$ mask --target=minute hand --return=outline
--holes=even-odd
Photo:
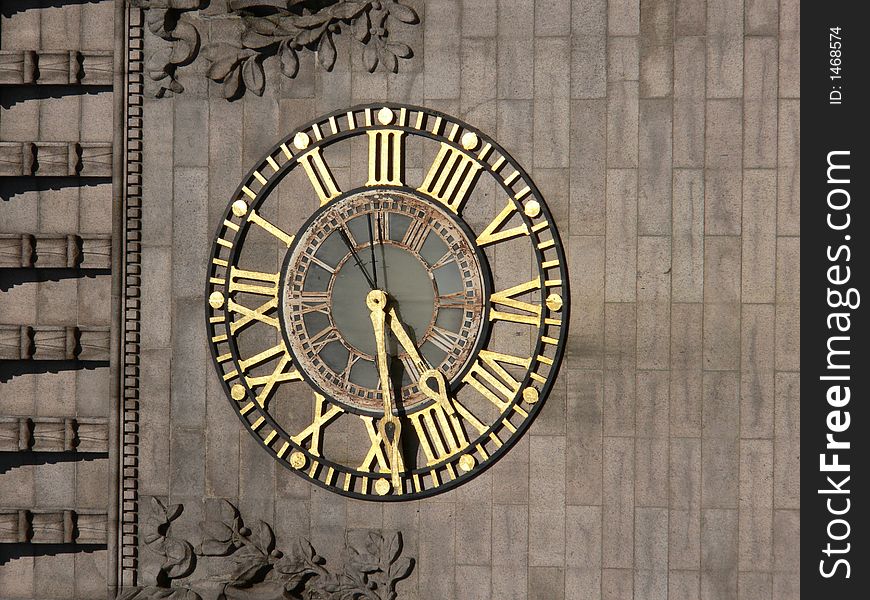
[[[394,308],[390,307],[388,312],[391,330],[400,344],[421,372],[419,383],[421,390],[428,396],[436,400],[450,416],[454,413],[454,407],[445,393],[436,393],[428,382],[431,379],[435,379],[439,389],[446,390],[446,384],[443,374],[436,369],[430,369],[423,361],[417,349],[401,322]]]

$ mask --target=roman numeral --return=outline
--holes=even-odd
[[[331,327],[327,327],[309,339],[313,351],[318,354],[322,351],[325,346],[334,341],[338,341],[340,339],[337,328]]]
[[[301,294],[301,310],[302,314],[313,312],[329,313],[329,309],[328,294],[325,292],[311,292],[303,291]]]
[[[508,222],[517,210],[516,206],[512,200],[508,199],[506,205],[501,211],[476,239],[477,245],[481,247],[524,235],[529,235],[529,231],[528,227],[525,223],[511,228],[500,231],[503,226]]]
[[[276,296],[256,309],[251,309],[234,301],[233,299],[229,299],[227,303],[227,309],[231,312],[237,313],[241,316],[230,323],[230,331],[234,336],[238,331],[254,321],[258,321],[280,330],[278,319],[267,315],[270,311],[276,308],[278,304],[278,300]]]
[[[469,384],[501,410],[504,411],[519,391],[520,383],[511,376],[499,363],[511,364],[528,368],[531,363],[531,358],[522,358],[506,354],[491,352],[487,350],[481,350],[477,359],[463,379],[465,383]]]
[[[371,443],[370,447],[358,470],[371,472],[376,462],[379,472],[391,472],[390,465],[387,459],[387,450],[381,435],[374,421],[373,417],[359,416],[363,422]],[[398,458],[399,462],[398,471],[405,471],[400,452]]]
[[[338,405],[332,405],[326,410],[323,408],[327,405],[324,396],[315,393],[314,408],[314,419],[312,423],[295,436],[291,437],[293,441],[301,446],[306,439],[311,438],[309,452],[319,457],[322,449],[321,435],[324,428],[332,420],[343,411]]]
[[[413,220],[410,224],[406,232],[403,237],[402,242],[412,250],[418,252],[423,245],[430,231],[430,227],[421,221]]]
[[[426,369],[430,368],[428,364],[424,364],[420,365],[416,363],[413,358],[408,355],[406,355],[400,358],[405,370],[413,382],[414,381],[418,381],[422,372],[421,369]],[[421,356],[421,360],[424,360]]]
[[[447,414],[443,406],[438,402],[409,416],[417,433],[418,439],[426,457],[428,466],[438,463],[468,446],[468,442],[462,429],[461,424],[456,414]]]
[[[229,288],[229,293],[240,292],[276,297],[278,292],[279,273],[269,273],[240,269],[232,266],[230,267]],[[256,282],[256,284],[248,283],[243,283],[239,280],[246,280]]]
[[[248,221],[257,225],[275,237],[283,243],[289,248],[293,241],[294,236],[288,234],[258,214],[252,209],[249,214],[247,219]]]
[[[437,297],[438,307],[441,308],[454,308],[463,309],[466,304],[466,300],[464,292],[458,292],[451,294]]]
[[[457,345],[461,339],[459,334],[442,328],[437,326],[433,326],[431,336],[429,339],[432,343],[446,352],[451,352]]]
[[[302,165],[320,201],[321,207],[341,193],[336,184],[320,152],[320,148],[316,148],[299,157],[299,161]]]
[[[491,308],[489,317],[490,321],[500,320],[533,325],[540,325],[542,308],[538,305],[514,299],[515,297],[536,289],[540,289],[541,285],[540,277],[530,281],[499,292],[492,293],[490,299],[493,304],[506,306],[522,312],[517,313],[499,311]]]
[[[369,168],[367,186],[381,185],[398,186],[403,185],[403,166],[402,161],[404,132],[396,130],[369,130],[367,133],[369,141],[369,149],[368,164]]]
[[[474,183],[481,169],[481,165],[469,155],[442,141],[440,149],[422,184],[418,190],[441,202],[454,212],[458,213],[467,195]]]
[[[247,376],[245,380],[255,393],[254,387],[262,387],[256,398],[258,405],[264,407],[276,385],[283,382],[303,380],[301,374],[295,369],[285,372],[291,360],[283,342],[246,359],[240,360],[238,364],[240,372],[244,373],[250,369],[277,358],[277,363],[271,374],[259,376]]]

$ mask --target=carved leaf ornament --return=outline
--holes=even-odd
[[[220,84],[223,97],[234,100],[248,91],[261,96],[265,90],[266,78],[263,61],[276,55],[280,63],[280,71],[285,77],[294,78],[299,70],[299,52],[316,50],[317,59],[324,69],[332,70],[337,58],[334,36],[348,31],[363,45],[362,61],[370,73],[377,68],[397,73],[399,59],[410,58],[414,53],[408,45],[391,39],[388,26],[393,19],[410,24],[419,24],[419,18],[413,9],[394,0],[226,0],[227,13],[223,15],[208,14],[207,19],[226,17],[241,20],[240,34],[235,39],[202,42],[200,32],[187,14],[209,7],[210,0],[133,0],[133,4],[146,9],[146,24],[152,33],[170,44],[154,51],[147,60],[146,70],[150,78],[161,83],[156,95],[179,94],[185,89],[178,79],[178,69],[196,61],[202,45],[204,55],[209,64],[206,74],[208,78]]]
[[[401,556],[403,539],[398,531],[385,535],[376,531],[369,532],[366,541],[359,547],[348,544],[343,570],[333,572],[307,539],[299,539],[289,551],[278,550],[272,527],[260,520],[249,527],[245,524],[238,509],[228,501],[224,501],[221,520],[200,522],[201,542],[195,549],[189,541],[169,535],[171,523],[181,515],[183,508],[180,504],[166,505],[156,498],[151,498],[151,514],[145,523],[145,547],[161,559],[153,585],[125,588],[120,591],[117,600],[268,600],[293,599],[316,600],[396,600],[396,582],[409,575],[414,565],[413,559]],[[220,568],[199,568],[208,560],[224,561],[226,568],[221,575],[196,578],[199,572],[221,572]]]

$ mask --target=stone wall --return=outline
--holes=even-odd
[[[85,2],[4,2],[0,8],[0,267],[0,523],[0,598],[98,598],[106,595],[108,565],[109,466],[111,279],[113,98],[112,94],[114,1]]]
[[[266,90],[228,102],[200,59],[177,71],[184,93],[156,98],[161,84],[145,78],[142,114],[141,300],[138,381],[137,505],[144,521],[149,497],[186,506],[177,533],[195,539],[195,525],[228,497],[246,516],[271,522],[280,541],[306,537],[326,557],[340,556],[348,540],[367,529],[402,530],[406,554],[418,558],[413,573],[396,588],[401,599],[717,598],[784,599],[799,597],[799,19],[798,0],[429,0],[405,0],[421,17],[420,25],[400,25],[394,35],[415,50],[395,74],[368,70],[351,35],[336,35],[337,61],[330,72],[304,53],[295,80],[280,77],[277,61],[266,61]],[[573,309],[567,353],[556,387],[526,437],[491,469],[456,490],[422,501],[382,504],[347,499],[312,486],[274,462],[238,424],[213,372],[203,326],[203,289],[212,232],[244,173],[281,137],[318,115],[363,102],[405,102],[445,111],[489,133],[529,171],[553,211],[568,253]],[[1,87],[0,141],[109,141],[110,92],[22,98],[20,88]],[[19,283],[0,292],[0,324],[106,326],[108,276]],[[104,182],[92,186],[18,191],[0,207],[2,233],[109,233],[109,190]],[[2,416],[106,416],[107,370],[101,369],[22,375],[0,384]],[[0,473],[3,508],[104,506],[105,460],[17,466]],[[85,23],[111,21],[109,1],[2,13],[1,49],[112,48],[105,28],[93,39]],[[18,557],[0,564],[0,597],[90,597],[84,587],[104,583],[105,550],[92,553]],[[204,33],[223,36],[233,24],[220,16],[224,1],[190,17]],[[130,571],[144,584],[160,561],[138,536]],[[166,42],[145,36],[146,58]]]

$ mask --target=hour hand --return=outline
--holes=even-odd
[[[401,491],[401,479],[399,475],[400,454],[399,449],[401,434],[401,422],[392,412],[392,388],[389,375],[389,366],[386,351],[386,312],[387,296],[382,290],[373,290],[367,295],[366,302],[369,309],[376,343],[376,358],[384,403],[384,416],[379,420],[378,425],[379,432],[390,456],[389,460],[391,469],[393,487],[397,492]]]
[[[391,331],[403,349],[410,357],[419,370],[425,370],[426,366],[421,357],[418,350],[408,334],[404,326],[400,320],[394,307],[390,306],[388,313]]]

